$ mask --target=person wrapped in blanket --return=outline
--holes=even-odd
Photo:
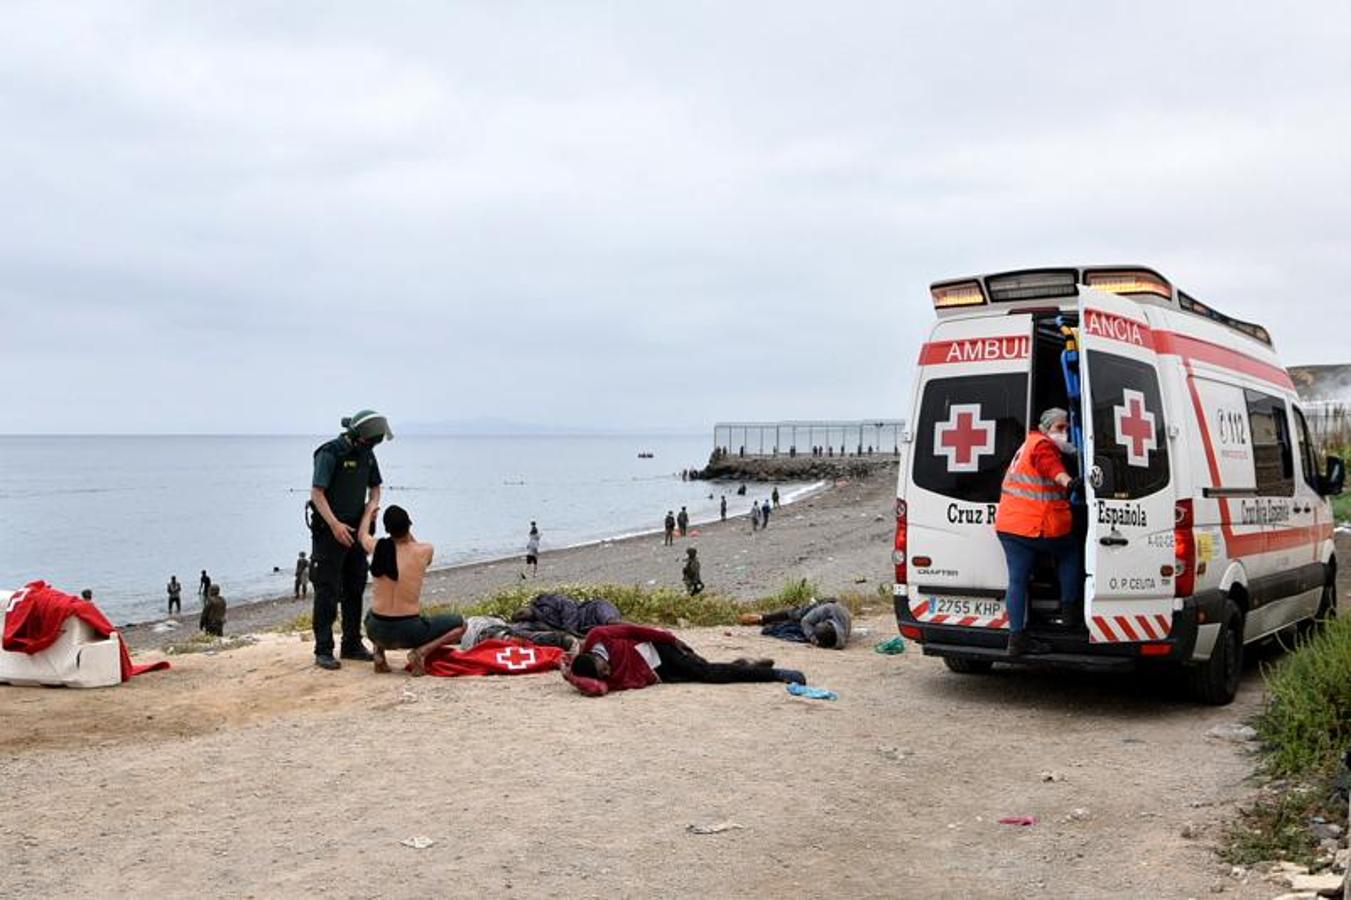
[[[739,616],[739,623],[745,625],[763,625],[761,634],[784,640],[802,643],[809,643],[824,648],[844,649],[851,635],[852,619],[848,609],[842,604],[832,599],[825,599],[800,606],[763,614],[749,613]]]
[[[545,627],[532,622],[512,623],[498,616],[484,615],[480,616],[470,616],[465,620],[463,634],[460,640],[460,650],[468,650],[482,642],[491,639],[514,640],[572,650],[580,639],[561,630]]]
[[[376,540],[371,533],[371,525],[378,507],[366,506],[357,530],[363,549],[371,557],[370,572],[373,577],[372,604],[364,619],[366,635],[374,645],[374,671],[387,674],[390,670],[385,654],[387,650],[406,650],[409,668],[414,676],[425,675],[424,661],[427,655],[438,647],[460,640],[464,630],[464,620],[459,614],[424,615],[421,610],[420,595],[427,569],[433,558],[433,545],[415,540],[411,532],[411,521],[406,511],[398,506],[389,506],[382,518],[388,536]]]
[[[805,676],[798,670],[775,668],[771,659],[752,660],[743,658],[727,663],[711,663],[670,632],[657,628],[628,624],[594,626],[588,633],[579,651],[563,669],[564,677],[585,694],[596,696],[612,691],[638,689],[661,683],[692,682],[714,684],[749,682],[780,682],[805,684]]]

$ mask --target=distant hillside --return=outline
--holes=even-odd
[[[1351,402],[1351,364],[1292,366],[1288,371],[1301,397],[1306,400],[1325,400]]]

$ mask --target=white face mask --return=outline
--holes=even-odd
[[[1047,435],[1062,453],[1071,454],[1077,453],[1077,449],[1067,435],[1059,432],[1054,432]]]

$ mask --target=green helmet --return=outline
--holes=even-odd
[[[385,417],[376,411],[368,409],[362,409],[349,418],[343,418],[341,424],[348,436],[355,438],[362,438],[377,443],[386,439],[392,439],[394,436]]]

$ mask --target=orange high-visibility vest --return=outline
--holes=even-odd
[[[1049,438],[1038,430],[1030,433],[1013,458],[1003,481],[995,522],[996,531],[1031,538],[1064,536],[1072,531],[1072,518],[1067,492],[1052,479],[1042,477],[1032,465],[1034,450],[1040,442],[1050,442]]]

